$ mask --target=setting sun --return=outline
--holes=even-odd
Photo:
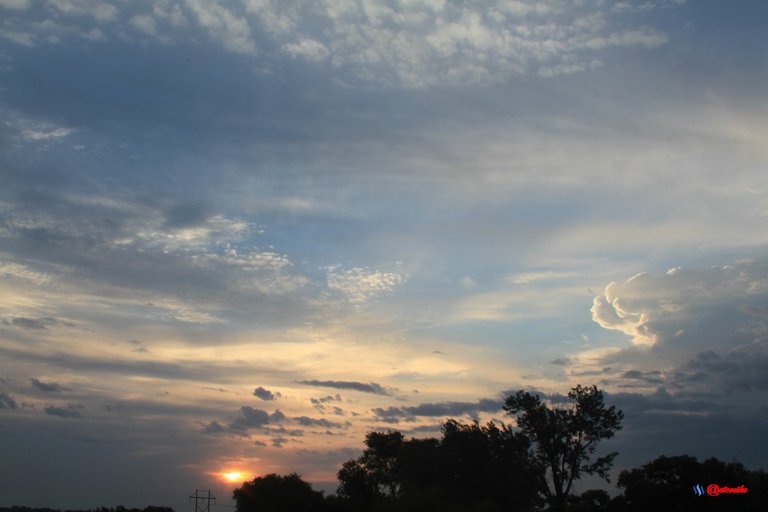
[[[222,475],[227,481],[231,482],[235,482],[239,481],[243,478],[243,474],[241,472],[231,471],[232,472],[227,472],[222,474]]]

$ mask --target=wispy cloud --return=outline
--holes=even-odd
[[[380,395],[388,395],[392,394],[392,390],[389,388],[380,384],[372,382],[369,383],[353,381],[332,381],[310,380],[299,381],[300,384],[317,387],[327,387],[339,389],[346,389]]]

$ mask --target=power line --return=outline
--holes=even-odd
[[[195,500],[195,512],[210,512],[211,500],[215,503],[216,499],[210,490],[206,490],[206,495],[201,495],[202,490],[196,489],[195,494],[189,497],[189,501]]]

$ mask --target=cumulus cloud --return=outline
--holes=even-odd
[[[236,431],[248,431],[246,430],[261,428],[271,423],[279,423],[285,419],[285,415],[278,409],[271,415],[265,411],[247,406],[243,406],[240,410],[240,414],[230,425],[230,429]]]
[[[663,275],[639,274],[621,284],[611,283],[602,295],[595,298],[592,309],[593,319],[604,328],[621,332],[631,336],[632,346],[574,355],[571,376],[583,374],[601,375],[602,383],[622,388],[653,389],[663,387],[677,393],[707,393],[717,395],[751,391],[758,392],[768,390],[768,314],[768,264],[764,261],[742,261],[732,265],[699,269],[673,268]]]
[[[280,397],[282,395],[278,392],[273,392],[268,390],[261,386],[254,389],[253,395],[263,400],[268,401],[274,400]]]
[[[304,380],[302,381],[298,381],[298,383],[311,386],[326,387],[341,389],[348,389],[368,393],[382,395],[389,395],[392,393],[391,389],[376,383],[366,383],[354,381],[331,381],[309,380]]]
[[[619,331],[631,336],[634,345],[672,347],[685,345],[701,349],[731,348],[751,342],[765,330],[765,319],[758,312],[768,310],[768,266],[763,262],[746,262],[730,266],[695,269],[674,268],[659,277],[645,273],[639,274],[622,283],[610,283],[604,293],[593,300],[592,319],[606,329]]]

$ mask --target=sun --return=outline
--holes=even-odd
[[[244,475],[240,472],[236,471],[230,471],[228,472],[222,473],[222,475],[227,481],[232,482],[237,482],[242,480]]]

